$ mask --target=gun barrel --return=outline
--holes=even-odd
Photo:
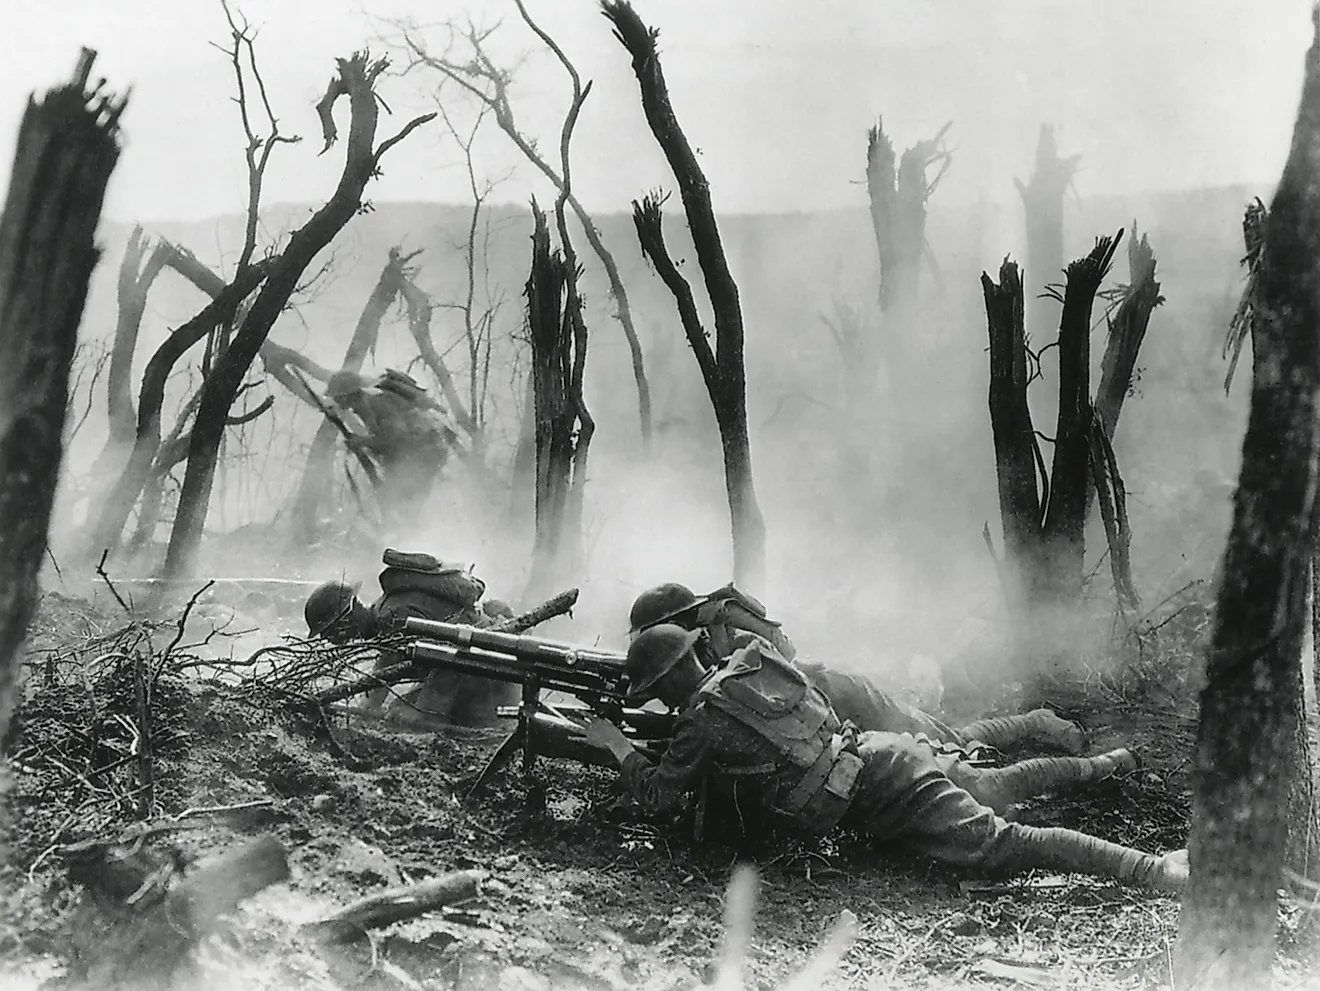
[[[564,691],[576,694],[582,693],[619,702],[623,697],[616,672],[603,672],[585,668],[572,668],[533,656],[521,656],[475,646],[461,647],[447,643],[422,640],[411,643],[403,650],[411,661],[441,665],[448,669],[506,683],[525,684],[534,679],[542,689]]]
[[[506,633],[464,625],[409,617],[405,623],[405,632],[423,637],[431,641],[463,649],[476,648],[512,656],[523,660],[547,662],[555,666],[570,669],[584,669],[616,679],[622,672],[626,657],[622,653],[581,647],[521,634]]]

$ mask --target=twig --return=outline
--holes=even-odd
[[[149,819],[154,802],[154,767],[152,755],[150,697],[146,683],[145,666],[141,652],[135,651],[133,657],[133,673],[135,704],[137,713],[136,740],[139,784],[138,805],[139,817],[144,820]]]
[[[127,614],[132,615],[133,610],[120,595],[104,568],[109,552],[109,548],[104,548],[100,560],[96,568],[96,573],[104,582],[110,590],[121,607]]]
[[[215,584],[215,580],[209,580],[194,593],[184,607],[177,622],[177,633],[166,648],[152,676],[152,690],[154,691],[159,679],[170,659],[172,652],[182,640],[191,611],[202,594],[212,588]]]

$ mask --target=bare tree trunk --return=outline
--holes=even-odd
[[[150,288],[170,257],[172,249],[165,241],[158,242],[143,264],[147,242],[140,224],[134,228],[121,264],[118,283],[118,319],[111,353],[107,384],[107,396],[110,444],[123,449],[132,444],[136,432],[136,419],[130,389],[131,366]]]
[[[1308,572],[1315,533],[1320,376],[1320,21],[1317,17],[1291,150],[1267,219],[1255,317],[1252,397],[1234,514],[1224,558],[1195,753],[1190,882],[1180,916],[1178,985],[1215,990],[1271,987],[1277,923],[1277,895],[1293,832],[1312,823],[1289,823],[1291,771],[1298,763],[1300,672]]]
[[[1017,264],[1005,259],[1000,270],[997,286],[986,273],[981,274],[989,334],[989,405],[994,447],[1001,523],[1011,586],[1003,591],[1022,622],[1026,622],[1024,612],[1036,598],[1036,585],[1040,573],[1039,554],[1042,498],[1038,482],[1038,466],[1041,479],[1047,483],[1027,399],[1028,373],[1024,327],[1023,288]]]
[[[318,513],[322,498],[330,489],[339,432],[333,423],[323,419],[314,436],[291,510],[293,530],[296,542],[306,545],[314,542],[319,528]],[[413,255],[403,258],[397,248],[391,248],[387,262],[360,315],[340,367],[341,371],[360,372],[368,352],[375,347],[383,317],[401,288],[404,266]]]
[[[656,50],[657,31],[646,26],[626,0],[604,0],[602,8],[632,60],[647,121],[676,178],[714,316],[716,343],[711,365],[717,370],[714,375],[703,372],[721,434],[732,526],[735,580],[745,587],[760,588],[765,581],[765,525],[755,493],[750,446],[747,429],[743,323],[737,287],[728,268],[710,196],[709,183],[675,117]],[[634,217],[647,252],[647,238],[641,229],[648,217],[642,206],[634,202]],[[655,201],[652,243],[664,247],[659,235],[659,203]],[[698,346],[685,318],[684,325],[695,351]],[[700,342],[709,356],[710,344],[701,333]],[[658,271],[663,264],[648,251]]]
[[[552,250],[545,215],[533,204],[534,228],[531,272],[526,289],[528,304],[528,331],[531,347],[535,445],[535,536],[532,554],[532,567],[525,598],[534,599],[557,580],[564,565],[569,493],[572,484],[573,442],[576,413],[568,396],[573,358],[572,322],[564,301],[568,269],[559,251]]]
[[[203,339],[216,324],[232,319],[243,301],[267,275],[267,262],[249,267],[195,316],[172,332],[148,361],[139,394],[137,428],[133,449],[120,476],[105,498],[85,555],[93,562],[104,552],[113,553],[118,547],[128,518],[151,474],[161,440],[161,419],[167,381],[176,362],[193,346]]]
[[[1089,469],[1092,410],[1089,385],[1091,314],[1095,296],[1109,270],[1121,233],[1114,238],[1102,237],[1088,256],[1068,264],[1058,343],[1059,367],[1059,402],[1053,461],[1050,477],[1050,494],[1043,523],[1047,576],[1045,587],[1056,601],[1071,604],[1080,600],[1084,570],[1085,527],[1087,490],[1091,479]]]
[[[320,105],[327,149],[337,138],[331,113],[338,96],[348,95],[351,105],[351,119],[344,170],[335,193],[289,241],[283,253],[274,264],[236,334],[205,381],[191,437],[188,462],[162,575],[170,579],[187,577],[199,547],[210,500],[220,446],[231,406],[247,372],[309,263],[360,210],[364,188],[377,171],[380,158],[387,149],[434,114],[413,119],[397,136],[373,148],[378,114],[374,82],[388,64],[382,59],[369,62],[364,52],[341,60]]]
[[[530,501],[534,513],[536,485],[536,432],[535,379],[534,373],[527,376],[523,410],[520,419],[520,426],[511,469],[511,486],[508,513],[511,520],[520,521],[526,518],[526,512]]]
[[[49,522],[63,456],[62,439],[67,407],[69,375],[91,275],[100,254],[93,241],[107,184],[119,156],[118,121],[125,103],[87,85],[95,53],[84,47],[72,82],[51,91],[40,103],[29,100],[19,131],[13,169],[0,225],[0,558],[6,565],[0,573],[0,738],[7,730],[19,684],[20,648],[39,597],[38,577],[47,547]]]
[[[1027,243],[1027,303],[1026,324],[1029,330],[1035,328],[1044,318],[1039,296],[1046,286],[1057,282],[1062,273],[1064,263],[1063,210],[1064,197],[1081,157],[1059,158],[1053,125],[1042,124],[1039,133],[1034,170],[1027,184],[1014,180],[1025,208]]]

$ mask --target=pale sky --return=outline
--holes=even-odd
[[[1310,0],[779,0],[634,0],[642,19],[661,30],[661,55],[674,105],[711,181],[716,208],[727,211],[803,210],[861,205],[865,131],[878,113],[902,148],[950,121],[955,160],[940,196],[958,200],[1012,197],[1012,176],[1027,174],[1040,121],[1056,122],[1062,151],[1084,156],[1076,187],[1083,195],[1276,180],[1287,150],[1310,31]],[[242,209],[246,184],[230,64],[210,43],[228,40],[219,0],[3,0],[7,56],[0,63],[0,152],[8,163],[26,94],[68,78],[82,43],[99,50],[97,72],[134,95],[124,119],[125,149],[108,196],[107,215],[122,220],[197,219]],[[333,72],[335,59],[389,28],[372,18],[504,20],[497,51],[515,56],[536,46],[510,0],[233,0],[259,30],[258,55],[283,130],[305,136],[304,144],[280,150],[267,180],[267,201],[320,201],[332,190],[342,159],[337,149],[320,160],[314,104]],[[628,59],[593,0],[527,0],[528,7],[595,84],[581,119],[573,156],[575,188],[590,209],[621,210],[654,185],[674,186],[644,122]],[[467,190],[452,147],[434,126],[391,151],[368,195],[377,200],[462,202]],[[552,59],[536,53],[519,72],[513,98],[520,123],[547,147],[555,149],[568,83]],[[382,137],[428,106],[423,77],[386,79],[378,89],[395,114],[382,116]],[[518,164],[517,155],[493,125],[481,146],[482,167],[494,175]],[[551,194],[524,168],[495,197],[516,203]]]

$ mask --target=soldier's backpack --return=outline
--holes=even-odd
[[[855,728],[840,721],[827,698],[801,672],[775,653],[763,652],[757,643],[731,654],[728,663],[701,687],[701,701],[718,709],[764,738],[795,770],[790,786],[777,796],[777,811],[787,816],[798,829],[819,836],[832,830],[850,803],[862,763],[855,746]],[[735,767],[724,772],[738,774]]]
[[[473,565],[442,561],[432,555],[422,552],[404,552],[388,547],[381,558],[386,567],[379,575],[380,586],[385,593],[409,591],[421,591],[464,608],[474,607],[485,593],[485,582],[471,574]]]

